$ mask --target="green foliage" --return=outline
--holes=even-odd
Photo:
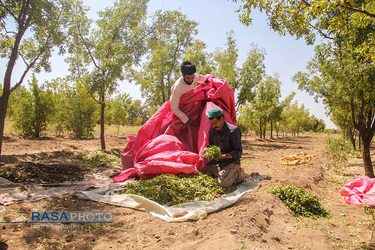
[[[67,95],[63,100],[65,100],[61,105],[58,120],[59,124],[64,124],[66,129],[72,132],[76,138],[89,138],[93,137],[94,128],[96,123],[98,106],[87,94],[83,88],[77,85],[73,90],[68,90]]]
[[[105,153],[106,152],[100,151],[92,151],[94,152],[84,153],[80,153],[76,156],[75,161],[77,163],[83,164],[89,167],[94,168],[103,168],[109,165],[117,166],[121,166],[121,162],[120,158],[114,155]]]
[[[75,79],[82,79],[86,86],[91,97],[101,106],[100,113],[100,130],[101,148],[105,149],[104,125],[105,121],[105,108],[110,96],[115,93],[119,82],[125,78],[124,70],[129,70],[133,64],[138,64],[145,52],[146,52],[145,45],[148,36],[151,32],[146,24],[147,14],[147,5],[150,0],[119,0],[113,2],[113,6],[109,7],[98,13],[99,17],[96,21],[95,26],[91,26],[92,21],[86,16],[87,10],[77,8],[72,15],[77,17],[70,29],[71,38],[69,41],[69,50],[70,56],[66,60],[70,65],[71,76]]]
[[[260,138],[265,138],[266,130],[266,124],[276,120],[280,117],[282,109],[278,107],[281,107],[280,104],[281,91],[280,93],[281,81],[278,79],[279,77],[276,73],[275,76],[267,76],[257,85],[256,90],[256,96],[252,102],[252,106],[254,110],[254,116],[258,122]]]
[[[239,70],[236,65],[238,57],[238,52],[236,40],[234,38],[234,31],[230,30],[227,34],[227,39],[226,48],[222,51],[218,50],[215,56],[215,60],[218,64],[217,75],[218,78],[225,79],[235,92],[239,87],[238,82],[238,75]]]
[[[111,100],[110,99],[110,103],[108,106],[108,111],[107,113],[111,116],[111,120],[114,124],[118,125],[122,125],[127,124],[126,119],[127,121],[127,112],[128,108],[131,104],[132,101],[129,95],[130,94],[120,94]],[[107,118],[106,119],[107,124],[109,122]]]
[[[187,61],[194,62],[198,74],[204,74],[202,75],[210,74],[215,75],[216,70],[216,66],[214,60],[214,53],[210,53],[205,51],[206,47],[207,47],[205,43],[197,39],[192,42],[191,46],[188,47],[183,57],[183,61]]]
[[[325,128],[324,133],[329,134],[336,134],[339,132],[335,129],[326,129]]]
[[[213,160],[218,161],[221,155],[221,151],[220,147],[219,147],[215,145],[212,145],[205,148],[204,148],[202,156],[208,159],[212,159]]]
[[[270,27],[275,31],[282,35],[288,34],[297,38],[304,38],[308,44],[314,44],[316,37],[321,37],[328,42],[315,45],[315,55],[307,66],[308,73],[299,72],[293,77],[293,81],[298,83],[300,90],[304,90],[317,99],[321,98],[334,122],[343,130],[350,124],[358,131],[362,144],[365,175],[373,177],[374,173],[371,160],[370,145],[374,135],[375,101],[374,102],[375,90],[373,84],[375,77],[375,51],[374,40],[375,34],[374,1],[358,1],[354,0],[340,1],[329,1],[323,0],[305,1],[261,0],[242,0],[243,4],[240,11],[240,19],[245,24],[251,24],[251,13],[256,8],[267,15]]]
[[[254,88],[262,81],[265,74],[265,67],[264,62],[266,54],[265,49],[259,49],[255,44],[251,44],[246,60],[243,64],[239,72],[239,79],[238,84],[236,87],[238,91],[237,99],[236,103],[237,107],[242,107],[249,102],[252,103],[256,95]]]
[[[183,175],[162,174],[151,179],[144,179],[136,183],[130,183],[123,189],[116,192],[119,194],[137,194],[161,204],[169,206],[187,202],[204,200],[207,201],[211,201],[220,196],[233,192],[237,187],[235,184],[229,187],[225,188],[220,187],[216,182],[214,178],[206,174],[198,173],[199,174]]]
[[[46,130],[48,121],[51,116],[53,108],[53,104],[52,93],[48,90],[44,90],[44,87],[39,87],[36,80],[34,75],[32,82],[30,83],[31,87],[31,91],[24,89],[20,89],[19,99],[13,102],[14,107],[12,107],[12,118],[14,122],[13,126],[15,130],[20,132],[24,137],[30,137],[39,138],[42,132]]]
[[[288,128],[292,131],[293,134],[298,136],[299,133],[304,131],[309,127],[310,121],[309,113],[308,109],[306,109],[304,105],[299,106],[297,101],[290,105],[284,109],[282,115],[284,118]]]
[[[176,10],[170,11],[166,11],[158,10],[153,16],[154,32],[149,44],[149,53],[140,70],[134,70],[134,73],[129,76],[130,80],[140,85],[141,92],[147,103],[150,107],[159,107],[165,103],[170,97],[171,93],[171,87],[181,75],[179,65],[185,52],[192,44],[193,38],[198,32],[196,28],[198,23],[189,19],[187,16]]]
[[[353,146],[350,141],[346,140],[342,137],[338,138],[340,139],[327,138],[326,141],[327,145],[326,150],[323,151],[324,153],[336,169],[341,171],[343,167],[345,167],[348,162],[350,157],[354,156],[354,151]]]
[[[23,82],[28,73],[32,70],[37,73],[43,70],[47,72],[51,72],[51,66],[49,59],[55,50],[61,56],[65,51],[65,44],[67,36],[67,27],[69,27],[72,15],[72,0],[66,0],[56,1],[44,0],[22,1],[5,0],[0,2],[0,57],[4,59],[2,63],[4,67],[2,81],[3,86],[2,103],[0,106],[0,125],[1,135],[3,134],[5,125],[5,117],[8,106],[8,101],[10,96]],[[26,131],[26,134],[39,137],[39,133],[43,130],[44,123],[39,121],[31,126],[34,126],[34,131]],[[74,0],[75,6],[79,6],[82,2]],[[1,153],[3,139],[1,136],[0,141],[0,151]],[[25,103],[28,107],[26,111],[31,111],[31,105]],[[21,129],[25,130],[26,127],[22,124]],[[36,119],[42,119],[41,117]]]
[[[329,212],[323,207],[318,198],[318,197],[311,194],[307,192],[302,188],[298,188],[292,185],[279,185],[273,188],[270,188],[269,192],[278,196],[283,202],[292,212],[295,216],[300,217],[325,218],[329,218],[330,216]]]
[[[127,112],[128,116],[127,115],[128,124],[137,126],[142,125],[149,119],[151,112],[148,110],[147,105],[142,105],[141,101],[138,99],[134,100],[133,100],[131,104],[128,108]]]
[[[361,205],[364,207],[364,211],[369,217],[370,215],[370,225],[369,223],[368,228],[372,230],[372,236],[371,234],[370,244],[372,244],[372,240],[374,235],[375,227],[375,207],[373,206],[365,205]]]
[[[325,128],[325,124],[323,120],[321,119],[316,118],[315,116],[312,116],[308,118],[310,118],[310,122],[307,124],[306,129],[306,130],[314,132],[324,132]]]

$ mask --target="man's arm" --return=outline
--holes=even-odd
[[[179,108],[179,104],[181,96],[182,96],[183,92],[179,83],[178,85],[176,81],[175,85],[172,86],[171,93],[172,93],[170,99],[170,107],[174,114],[185,124],[189,121],[189,119],[186,115],[186,114],[182,112]],[[181,79],[177,80],[180,81],[181,81]]]
[[[177,91],[173,91],[170,100],[170,107],[174,114],[185,124],[189,121],[189,118],[185,115],[187,114],[183,113],[179,108],[179,105],[181,94],[180,95]]]
[[[239,128],[236,128],[233,132],[230,137],[230,142],[233,146],[233,150],[229,152],[230,158],[239,159],[241,158],[242,152],[241,134]],[[229,158],[225,158],[228,159],[230,159]],[[228,155],[227,157],[229,157]]]

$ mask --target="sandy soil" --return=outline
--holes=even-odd
[[[352,159],[350,167],[346,168],[343,174],[338,174],[328,167],[327,160],[323,155],[326,135],[304,134],[298,137],[261,140],[251,137],[243,141],[244,151],[243,167],[247,173],[257,172],[262,175],[269,175],[270,179],[261,181],[261,186],[255,191],[245,194],[234,206],[209,214],[204,220],[179,223],[168,223],[147,213],[127,208],[113,206],[79,199],[73,195],[67,195],[26,203],[19,203],[7,206],[5,220],[12,221],[27,220],[33,210],[46,211],[99,211],[114,211],[114,224],[100,224],[70,225],[55,227],[37,228],[31,225],[19,224],[6,224],[2,237],[1,249],[180,249],[356,249],[363,248],[365,243],[369,243],[372,231],[368,228],[369,218],[362,208],[346,204],[339,191],[343,185],[354,180],[354,174],[364,174],[360,159]],[[75,140],[59,137],[50,137],[37,140],[26,140],[16,137],[7,137],[3,145],[3,154],[0,161],[11,163],[22,161],[35,161],[41,159],[52,158],[68,153],[100,150],[100,139],[84,140]],[[332,219],[296,219],[278,198],[268,192],[268,188],[281,184],[292,184],[318,196],[325,207],[331,212]],[[313,158],[310,163],[294,166],[281,165],[281,158],[304,151]],[[126,144],[126,139],[108,135],[106,141],[108,149],[117,154]]]

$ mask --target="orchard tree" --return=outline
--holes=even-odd
[[[289,106],[283,111],[283,115],[286,119],[286,126],[287,130],[291,132],[293,137],[294,136],[299,136],[299,133],[303,131],[309,123],[310,119],[309,118],[309,112],[307,108],[306,110],[303,104],[299,107],[297,101],[296,101],[291,105]]]
[[[114,98],[110,101],[110,109],[109,109],[112,121],[117,125],[117,137],[118,135],[120,126],[123,125],[127,124],[129,106],[131,105],[132,101],[131,97],[126,93],[122,93],[124,94],[119,94]]]
[[[218,78],[226,80],[235,92],[239,87],[238,76],[238,69],[236,65],[238,57],[238,52],[236,40],[234,38],[234,31],[230,30],[227,34],[227,38],[226,47],[224,50],[218,48],[215,53],[215,60],[218,66],[216,74]]]
[[[323,68],[315,68],[314,77],[316,81],[319,70],[324,80],[320,82],[320,88],[313,88],[309,86],[312,81],[305,81],[303,77],[299,76],[301,88],[309,89],[316,94],[328,99],[335,95],[331,89],[336,89],[344,95],[340,95],[336,102],[343,101],[350,111],[353,127],[358,131],[363,144],[363,159],[365,174],[370,177],[374,177],[374,172],[371,160],[370,145],[375,132],[375,125],[374,90],[372,86],[374,81],[375,49],[375,5],[375,1],[337,0],[332,1],[318,0],[311,1],[279,0],[268,0],[264,1],[254,0],[241,0],[244,4],[242,8],[241,21],[246,24],[251,24],[251,9],[258,9],[267,15],[271,28],[283,35],[289,34],[298,38],[304,38],[308,44],[313,44],[317,35],[328,40],[332,49],[326,57],[334,61],[339,68],[336,72],[333,68],[327,69],[329,62],[322,62]],[[327,85],[323,82],[327,78],[338,80],[337,86]],[[317,54],[322,50],[326,53],[326,49],[318,48]]]
[[[259,127],[259,134],[261,139],[265,138],[267,123],[271,122],[275,115],[275,112],[277,112],[277,107],[281,96],[280,89],[281,83],[276,73],[274,77],[266,76],[264,80],[257,85],[256,92],[256,96],[252,104],[253,108],[254,108],[255,116],[258,121]]]
[[[247,104],[240,108],[238,112],[237,126],[240,128],[241,132],[247,136],[251,131],[256,131],[258,125],[254,110],[251,104],[252,103],[247,103]]]
[[[248,102],[252,102],[255,97],[255,92],[254,88],[262,81],[265,74],[265,67],[264,62],[266,53],[264,49],[259,49],[255,44],[251,44],[247,57],[241,68],[239,72],[239,79],[237,87],[237,97],[236,108],[237,110]]]
[[[7,62],[4,63],[5,71],[3,83],[2,93],[0,97],[0,155],[2,150],[2,144],[4,133],[4,128],[10,94],[17,89],[23,82],[28,73],[32,70],[38,73],[43,69],[47,72],[51,72],[51,67],[49,61],[55,47],[60,55],[64,52],[64,45],[67,35],[67,30],[71,17],[71,8],[72,0],[0,0],[0,30],[1,34],[0,41],[0,56]],[[21,69],[20,74],[16,74],[14,70],[16,66]],[[77,1],[77,5],[81,4]]]
[[[13,127],[24,136],[27,137],[39,138],[46,129],[49,121],[52,116],[53,112],[53,106],[52,91],[48,90],[45,85],[39,86],[37,81],[34,74],[31,81],[29,84],[31,87],[30,91],[22,87],[19,97],[15,102],[11,118],[12,118],[13,122]]]
[[[129,125],[133,125],[138,126],[143,124],[149,119],[151,115],[147,106],[147,105],[142,104],[142,102],[138,99],[134,100],[132,100],[132,102],[128,109],[128,118],[127,116],[128,123]]]
[[[133,65],[138,63],[141,57],[145,52],[144,44],[149,31],[145,23],[147,16],[147,5],[150,0],[115,0],[113,6],[99,12],[99,18],[96,22],[95,27],[91,27],[91,21],[86,16],[86,10],[78,5],[75,10],[76,18],[73,25],[70,30],[71,38],[69,49],[70,56],[67,61],[70,63],[70,69],[72,77],[76,79],[83,78],[89,90],[89,94],[100,106],[100,138],[102,151],[106,148],[104,135],[105,111],[107,100],[115,91],[118,86],[118,82],[124,79],[124,71],[129,70]]]
[[[172,86],[181,75],[180,68],[178,67],[181,63],[186,50],[192,45],[193,38],[198,32],[196,28],[199,23],[189,20],[187,16],[178,11],[163,11],[159,10],[153,15],[154,31],[154,36],[149,43],[148,52],[142,67],[139,71],[135,71],[134,76],[130,79],[136,82],[140,87],[142,95],[146,100],[147,104],[152,107],[157,108],[166,102],[170,98]],[[195,44],[198,46],[202,46],[202,44]]]
[[[183,61],[188,61],[192,62],[196,65],[197,73],[202,74],[204,75],[209,74],[215,75],[216,69],[214,58],[215,57],[214,53],[207,52],[205,51],[207,47],[205,43],[197,39],[195,40],[194,40],[192,44],[187,48],[182,60]]]
[[[68,131],[72,132],[75,138],[92,138],[95,127],[97,123],[96,122],[98,119],[98,107],[89,95],[87,95],[87,86],[81,82],[76,82],[70,89],[69,87],[66,97],[65,105],[63,106],[62,115],[59,117],[66,117],[66,120],[61,121],[66,124],[65,125]]]
[[[310,115],[310,121],[308,126],[309,130],[310,130],[317,133],[318,132],[324,132],[325,128],[325,124],[323,120],[321,119],[316,118],[313,114],[311,117]]]
[[[92,138],[95,126],[99,116],[99,108],[91,97],[87,93],[88,91],[83,81],[70,81],[65,78],[56,78],[49,82],[48,83],[48,87],[53,93],[54,110],[52,119],[50,124],[54,126],[57,133],[61,133],[65,131],[71,132],[73,136],[80,139],[85,138]]]
[[[294,76],[294,80],[299,83],[300,87],[321,97],[325,103],[329,105],[331,109],[339,107],[335,114],[340,110],[342,115],[341,119],[347,119],[349,114],[353,126],[359,133],[363,145],[362,152],[365,175],[372,177],[374,174],[371,160],[370,147],[375,131],[375,126],[374,122],[375,116],[375,91],[372,84],[375,80],[375,66],[367,59],[360,58],[357,53],[353,51],[353,47],[345,41],[337,44],[340,40],[336,39],[336,44],[332,43],[317,46],[315,56],[308,66],[308,73],[304,73],[300,72]],[[342,127],[343,131],[347,127]],[[354,138],[351,139],[353,145]],[[342,111],[343,108],[348,112]],[[321,73],[318,76],[317,72]]]

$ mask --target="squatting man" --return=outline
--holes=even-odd
[[[213,109],[207,114],[212,127],[209,136],[209,146],[215,145],[221,148],[221,155],[218,161],[211,161],[202,172],[215,175],[217,178],[217,182],[220,186],[225,187],[231,186],[233,184],[238,184],[246,180],[244,169],[240,165],[240,160],[242,153],[241,133],[239,128],[225,121],[223,113],[220,109]]]

